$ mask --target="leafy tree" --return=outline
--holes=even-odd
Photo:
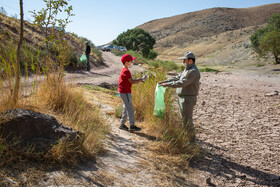
[[[263,55],[264,52],[260,46],[260,41],[263,36],[264,36],[268,29],[266,27],[261,29],[260,29],[256,31],[256,32],[252,34],[250,38],[251,42],[251,46],[255,52],[256,52],[261,55]]]
[[[5,11],[4,7],[0,7],[0,13],[5,14],[3,15],[7,15],[8,14],[6,10]]]
[[[34,18],[34,23],[41,27],[45,27],[45,33],[46,45],[48,53],[49,53],[49,43],[53,41],[55,39],[55,35],[54,31],[57,27],[59,29],[58,30],[63,32],[64,31],[67,24],[71,22],[69,18],[75,15],[71,13],[73,9],[72,10],[72,6],[69,6],[67,2],[71,0],[43,0],[46,4],[46,8],[41,8],[43,9],[37,12],[35,10],[30,12],[34,15],[32,15]],[[67,15],[65,19],[60,19],[58,18],[58,14],[60,13],[63,12]],[[51,33],[49,33],[49,29],[50,25],[52,28]],[[58,26],[58,27],[55,26],[59,25]]]
[[[16,14],[11,15],[12,18],[18,19],[18,15]]]
[[[128,50],[132,50],[136,51],[141,52],[143,56],[147,58],[156,41],[149,33],[140,28],[135,28],[137,29],[130,29],[125,32],[124,32],[118,36],[116,40],[113,41],[113,44],[116,45],[121,46],[125,46]]]
[[[280,64],[280,33],[280,29],[276,30],[273,31],[269,32],[268,32],[261,38],[260,42],[260,46],[264,51],[271,52],[274,56],[276,64]]]
[[[273,14],[270,18],[266,27],[263,28],[258,30],[254,33],[252,34],[250,38],[253,50],[257,52],[261,56],[269,52],[273,54],[275,59],[276,64],[280,64],[280,14]]]

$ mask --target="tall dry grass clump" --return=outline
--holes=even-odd
[[[64,78],[58,74],[51,74],[43,83],[42,81],[41,87],[36,96],[36,100],[40,102],[40,105],[53,111],[57,114],[60,115],[67,124],[69,126],[84,133],[85,137],[84,141],[84,145],[87,151],[92,154],[96,154],[102,150],[102,141],[108,131],[108,126],[104,124],[104,121],[101,117],[99,113],[99,108],[88,103],[84,97],[82,91],[75,91],[71,85],[65,83]],[[61,153],[65,153],[63,150]]]
[[[189,159],[193,157],[198,152],[198,148],[195,144],[191,144],[190,141],[193,134],[190,134],[187,129],[183,128],[180,118],[178,109],[175,107],[177,106],[174,89],[168,88],[165,93],[165,104],[166,108],[165,113],[162,119],[159,118],[153,115],[155,96],[155,91],[157,83],[165,79],[165,72],[157,71],[154,76],[152,76],[144,83],[139,84],[134,86],[132,90],[133,98],[133,102],[135,110],[135,118],[143,122],[148,132],[157,137],[158,140],[160,140],[156,150],[159,151],[171,154],[182,154],[185,158]]]
[[[77,140],[69,141],[63,141],[54,146],[51,151],[44,155],[35,152],[28,148],[21,150],[18,149],[19,141],[8,142],[0,138],[0,163],[7,165],[13,165],[16,161],[21,162],[24,160],[40,161],[37,163],[59,163],[73,166],[79,161],[85,158],[92,157],[102,150],[102,141],[108,131],[108,127],[104,125],[104,121],[99,115],[99,109],[91,104],[87,103],[81,92],[74,91],[71,86],[66,83],[63,77],[63,69],[54,65],[50,58],[45,58],[43,67],[39,64],[33,61],[40,52],[34,54],[25,47],[22,54],[22,61],[21,72],[26,76],[22,76],[19,92],[19,99],[16,104],[12,104],[11,99],[15,83],[15,73],[16,45],[12,41],[6,45],[0,45],[1,52],[0,53],[0,113],[5,112],[6,110],[18,108],[25,109],[29,109],[46,114],[55,115],[63,124],[71,127],[76,130],[81,131],[84,135],[81,142]],[[33,74],[31,78],[28,76],[31,70]],[[29,63],[26,63],[27,59]]]

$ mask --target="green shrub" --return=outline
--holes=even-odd
[[[117,118],[121,118],[122,116],[123,110],[123,106],[121,103],[120,106],[119,104],[115,110],[115,117]]]
[[[147,63],[155,68],[157,68],[162,67],[164,70],[169,71],[180,69],[179,68],[174,62],[170,61],[154,60],[150,61]]]
[[[221,71],[214,69],[206,67],[207,68],[199,68],[199,71],[202,72],[213,72],[217,73]]]
[[[116,49],[112,49],[111,51],[114,55],[118,56],[122,56],[127,53],[125,51],[121,51]]]
[[[148,59],[155,59],[157,57],[158,53],[154,50],[150,50],[149,54],[148,55]]]

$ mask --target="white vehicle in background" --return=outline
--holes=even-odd
[[[100,50],[110,52],[112,48],[113,50],[114,48],[114,46],[112,45],[106,45],[100,48],[102,49]]]
[[[122,46],[118,46],[118,49],[121,51],[127,51],[126,47]]]
[[[126,47],[120,46],[110,45],[106,45],[100,48],[102,49],[100,50],[109,52],[113,49],[115,49],[121,51],[127,51]]]

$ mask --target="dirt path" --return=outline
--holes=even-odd
[[[72,173],[57,171],[48,174],[43,185],[58,185],[107,186],[207,186],[206,179],[210,180],[212,186],[280,186],[280,114],[280,95],[268,97],[264,95],[277,89],[280,93],[280,85],[279,76],[273,76],[238,73],[233,74],[227,73],[202,73],[200,96],[194,112],[194,118],[197,129],[198,144],[202,147],[205,157],[200,160],[191,163],[191,170],[185,170],[176,174],[179,182],[175,183],[168,181],[170,177],[166,174],[165,179],[158,175],[160,169],[154,166],[164,161],[159,160],[155,161],[152,157],[153,153],[145,147],[153,140],[144,133],[131,133],[117,129],[120,121],[114,118],[107,118],[111,128],[111,133],[105,143],[105,152],[96,161],[81,165]],[[73,80],[80,84],[99,84],[103,82],[114,84],[118,82],[118,77],[121,69],[120,58],[108,53],[102,53],[108,67],[101,69],[93,69],[89,72],[80,72],[73,76]],[[96,104],[100,104],[102,113],[105,117],[108,111],[114,112],[114,106],[102,103],[97,100],[90,100]],[[131,70],[139,70],[139,66],[134,66]]]
[[[121,57],[113,55],[112,53],[108,52],[103,52],[103,56],[104,62],[107,66],[100,68],[91,68],[90,72],[86,71],[79,71],[74,74],[67,73],[67,77],[68,79],[78,83],[81,84],[99,84],[103,82],[106,82],[110,84],[114,84],[118,83],[120,73],[122,68]],[[133,65],[131,69],[129,70],[134,71],[138,71],[143,69],[141,67],[137,65]]]
[[[100,106],[101,113],[110,125],[111,131],[104,143],[105,147],[104,154],[100,155],[95,162],[89,162],[78,166],[74,172],[70,173],[63,171],[56,171],[48,173],[45,178],[45,181],[40,184],[45,185],[71,185],[94,186],[152,186],[157,185],[160,181],[151,170],[145,163],[152,161],[147,161],[146,155],[151,153],[145,149],[145,145],[148,144],[149,140],[146,135],[140,132],[136,133],[132,133],[118,129],[119,123],[119,119],[105,115],[108,113],[114,113],[114,107],[103,102],[98,98],[85,91],[85,95],[89,102],[91,102],[96,105]],[[106,82],[110,84],[117,84],[119,76],[122,67],[120,57],[114,56],[113,54],[104,52],[103,55],[104,60],[108,67],[99,69],[93,69],[89,72],[83,71],[79,72],[75,75],[67,74],[68,81],[72,79],[76,84],[92,84],[97,85],[103,82]],[[131,71],[138,71],[143,69],[136,65],[131,68]]]

